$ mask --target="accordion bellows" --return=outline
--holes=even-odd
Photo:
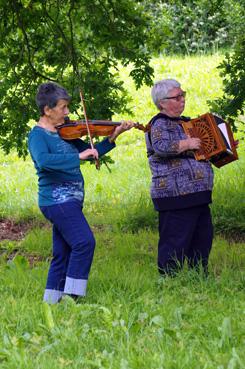
[[[219,168],[233,161],[238,160],[238,156],[235,145],[232,131],[229,124],[219,117],[214,115],[210,113],[206,113],[197,118],[191,120],[186,122],[181,122],[185,133],[191,137],[196,137],[200,138],[201,142],[201,149],[194,151],[194,155],[196,160],[208,160],[212,163]]]

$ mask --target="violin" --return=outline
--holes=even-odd
[[[70,120],[69,117],[65,117],[65,123],[57,126],[56,127],[60,136],[66,140],[71,140],[79,138],[88,134],[88,132],[85,120],[77,120],[79,121]],[[106,120],[88,120],[89,129],[92,137],[99,136],[110,136],[114,131],[116,127],[121,125],[122,122],[114,122]],[[148,127],[138,123],[134,123],[134,128],[147,132],[149,130]]]

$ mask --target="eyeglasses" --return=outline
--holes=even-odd
[[[183,92],[177,95],[176,96],[163,98],[163,100],[166,100],[175,99],[176,101],[180,101],[182,99],[180,98],[185,98],[186,94],[186,91],[183,91]]]

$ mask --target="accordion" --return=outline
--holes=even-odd
[[[183,128],[185,133],[191,137],[195,137],[200,138],[201,142],[201,149],[194,151],[194,155],[196,160],[208,160],[214,165],[219,168],[233,161],[238,160],[238,156],[235,145],[232,131],[229,124],[227,123],[221,118],[210,113],[208,113],[189,121],[181,122]]]

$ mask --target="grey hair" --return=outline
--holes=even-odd
[[[151,93],[152,98],[154,103],[158,109],[161,109],[160,104],[159,106],[160,101],[167,97],[170,90],[171,90],[174,88],[180,88],[180,86],[181,86],[179,82],[173,79],[163,79],[163,80],[156,82],[152,88]]]
[[[36,97],[36,103],[39,109],[42,116],[44,115],[44,109],[46,105],[50,108],[54,108],[57,104],[58,100],[63,99],[69,101],[70,101],[71,98],[63,87],[57,84],[52,82],[47,82],[49,83],[44,83],[39,86]]]

